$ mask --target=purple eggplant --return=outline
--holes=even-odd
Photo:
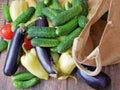
[[[25,35],[25,31],[24,33],[23,30],[20,28],[18,28],[14,33],[13,39],[12,40],[10,44],[10,45],[6,59],[3,72],[4,72],[5,75],[10,76],[14,74],[16,72],[19,65],[19,63],[21,55],[22,48],[21,47],[24,40]]]
[[[81,71],[77,68],[75,68],[75,74],[78,78],[79,79],[83,80],[83,81],[93,88],[96,89],[101,89],[105,88],[110,85],[111,81],[110,77],[106,74],[104,72],[100,72],[99,74],[95,76],[91,76],[87,75]],[[85,66],[86,68],[90,70],[94,70],[94,68],[90,66]]]
[[[43,67],[46,71],[48,74],[52,75],[56,74],[52,67],[52,65],[51,60],[52,62],[51,57],[49,52],[49,48],[39,47],[38,46],[36,47],[35,48],[37,55],[38,58]],[[48,23],[46,18],[45,17],[41,17],[41,19],[40,19],[35,22],[35,26],[46,27],[48,26]]]

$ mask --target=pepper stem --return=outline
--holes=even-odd
[[[22,48],[26,55],[28,53],[24,46],[24,42],[22,45]]]

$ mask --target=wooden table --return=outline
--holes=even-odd
[[[79,80],[77,81],[79,82],[75,83],[75,80],[71,78],[67,79],[68,80],[63,80],[61,81],[54,78],[49,78],[49,80],[45,81],[46,80],[41,80],[40,83],[33,87],[29,89],[23,89],[26,90],[94,90],[85,83],[83,81]],[[114,65],[106,67],[103,68],[103,71],[108,74],[111,78],[111,85],[105,89],[102,90],[120,90],[120,64],[117,65]],[[16,90],[13,86],[13,84],[11,78],[12,77],[5,76],[3,73],[3,69],[5,61],[5,56],[6,58],[7,51],[5,51],[1,53],[0,56],[0,72],[1,70],[0,77],[0,90]],[[4,18],[2,13],[1,8],[2,3],[6,3],[11,4],[9,3],[13,0],[0,0],[0,27],[5,24]],[[20,70],[24,70],[23,69],[21,66],[18,71]]]

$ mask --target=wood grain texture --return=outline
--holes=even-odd
[[[94,90],[85,83],[80,80],[77,81],[77,83],[75,83],[75,80],[71,78],[67,79],[68,80],[63,80],[61,81],[54,78],[50,78],[49,80],[45,81],[46,80],[41,80],[40,83],[33,87],[28,89],[23,89],[26,90]],[[103,68],[103,71],[108,74],[111,78],[111,82],[112,81],[110,86],[107,88],[102,90],[120,90],[120,64],[117,65],[114,65],[106,67]],[[5,51],[1,53],[0,56],[0,72],[1,70],[0,77],[0,90],[18,90],[14,88],[12,82],[11,77],[5,76],[3,73],[3,69],[4,65],[7,52],[8,51]],[[4,23],[5,22],[1,11],[1,4],[4,3],[8,3],[9,1],[9,3],[13,0],[6,1],[8,0],[0,0],[0,28]],[[19,73],[19,71],[23,71],[25,69],[21,66],[18,71]],[[23,90],[22,88],[21,90]]]

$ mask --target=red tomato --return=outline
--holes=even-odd
[[[24,46],[26,50],[29,50],[33,47],[28,39],[24,39]]]
[[[6,24],[0,28],[0,34],[3,38],[7,40],[11,40],[13,36],[14,33],[12,32],[11,28],[12,24],[8,23],[9,24]]]

